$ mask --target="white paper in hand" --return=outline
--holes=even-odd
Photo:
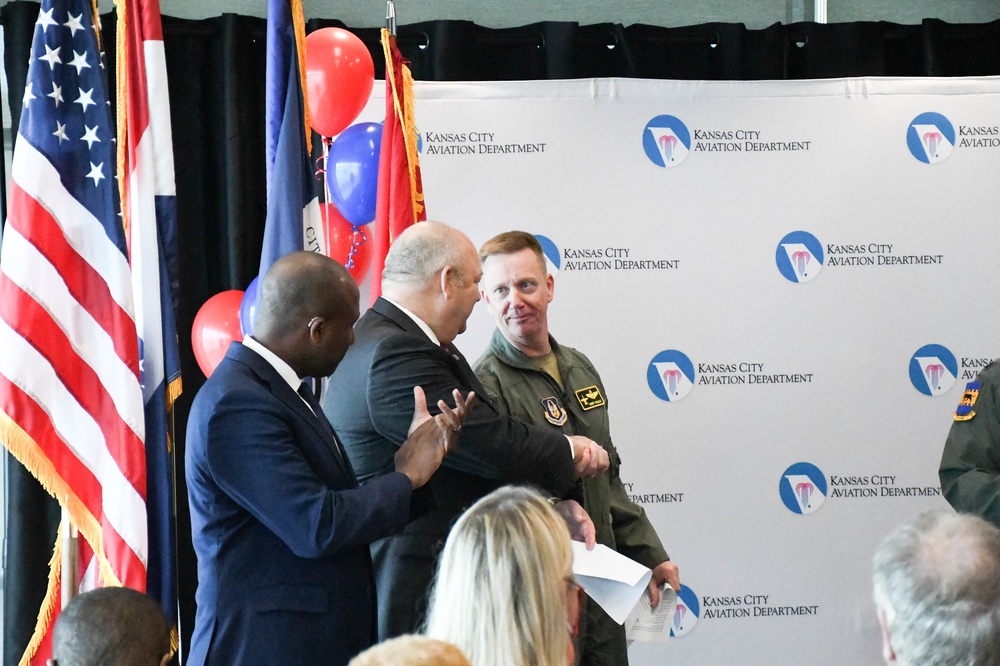
[[[677,593],[668,585],[664,584],[660,589],[660,602],[655,609],[650,607],[651,600],[648,591],[644,592],[635,608],[626,620],[625,627],[629,644],[636,640],[647,642],[665,642],[669,640],[672,623],[677,603]]]
[[[639,600],[651,577],[651,571],[644,566],[604,546],[599,544],[592,550],[587,550],[584,543],[573,541],[572,545],[574,557],[573,572],[576,579],[590,597],[604,609],[607,614],[619,624],[623,624]]]

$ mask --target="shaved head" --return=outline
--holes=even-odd
[[[254,330],[262,336],[283,335],[298,327],[303,326],[312,316],[331,316],[347,304],[358,300],[358,287],[345,268],[325,255],[303,251],[286,254],[276,261],[268,271],[260,285],[260,303],[256,316]]]
[[[359,315],[359,290],[354,280],[343,266],[321,254],[303,251],[284,255],[271,266],[260,284],[260,302],[254,326],[253,337],[291,366],[300,377],[325,377],[333,372],[353,340],[353,326]]]
[[[134,590],[121,587],[108,587],[87,592],[74,597],[58,617],[54,628],[52,654],[61,666],[158,666],[165,655],[171,652],[169,622],[159,604],[150,597]]]

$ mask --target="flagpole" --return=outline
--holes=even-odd
[[[386,28],[391,36],[396,36],[397,33],[396,28],[396,18],[394,4],[393,0],[387,0],[386,17]]]
[[[61,512],[60,532],[62,541],[61,584],[61,608],[65,608],[76,595],[79,584],[79,555],[78,532],[72,524],[68,509],[63,505]]]

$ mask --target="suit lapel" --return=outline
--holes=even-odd
[[[468,387],[481,397],[486,397],[487,393],[477,376],[463,355],[454,346],[449,344],[443,350],[450,358],[450,362],[454,372],[464,386]]]
[[[327,448],[342,470],[353,478],[353,473],[340,446],[336,440],[336,434],[321,410],[314,414],[312,409],[303,400],[279,375],[271,384],[272,394],[307,422]]]
[[[246,365],[268,384],[271,394],[292,412],[307,423],[345,474],[349,474],[351,479],[355,478],[348,462],[340,452],[337,443],[332,439],[337,436],[322,412],[315,414],[303,400],[288,384],[272,366],[258,354],[240,343],[234,343],[226,354]]]

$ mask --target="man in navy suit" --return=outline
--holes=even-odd
[[[610,464],[606,450],[585,436],[570,436],[510,419],[481,393],[482,386],[463,355],[451,344],[462,331],[479,297],[480,264],[477,249],[462,232],[437,222],[422,222],[407,229],[393,243],[386,258],[383,276],[383,295],[356,325],[357,340],[338,367],[324,400],[324,409],[340,434],[360,479],[376,478],[391,467],[397,444],[407,428],[405,407],[415,384],[423,387],[432,403],[457,387],[480,396],[468,413],[459,445],[413,501],[427,511],[410,521],[401,533],[378,540],[372,546],[376,580],[380,640],[417,631],[426,611],[427,595],[440,549],[455,518],[475,501],[505,483],[528,483],[539,487],[550,496],[562,497],[575,487],[577,478],[602,473]],[[594,546],[594,525],[577,502],[565,502],[556,507],[579,537]]]
[[[301,251],[278,260],[264,277],[253,336],[234,344],[194,400],[187,430],[186,470],[194,546],[198,561],[197,614],[187,664],[276,664],[289,665],[342,664],[373,643],[375,611],[369,543],[406,525],[412,491],[426,483],[457,436],[472,396],[462,401],[456,390],[454,412],[441,402],[439,416],[430,418],[422,391],[415,389],[413,421],[387,474],[371,478],[362,488],[313,394],[302,386],[302,379],[332,374],[354,339],[352,326],[359,316],[357,285],[342,266],[322,255]]]

